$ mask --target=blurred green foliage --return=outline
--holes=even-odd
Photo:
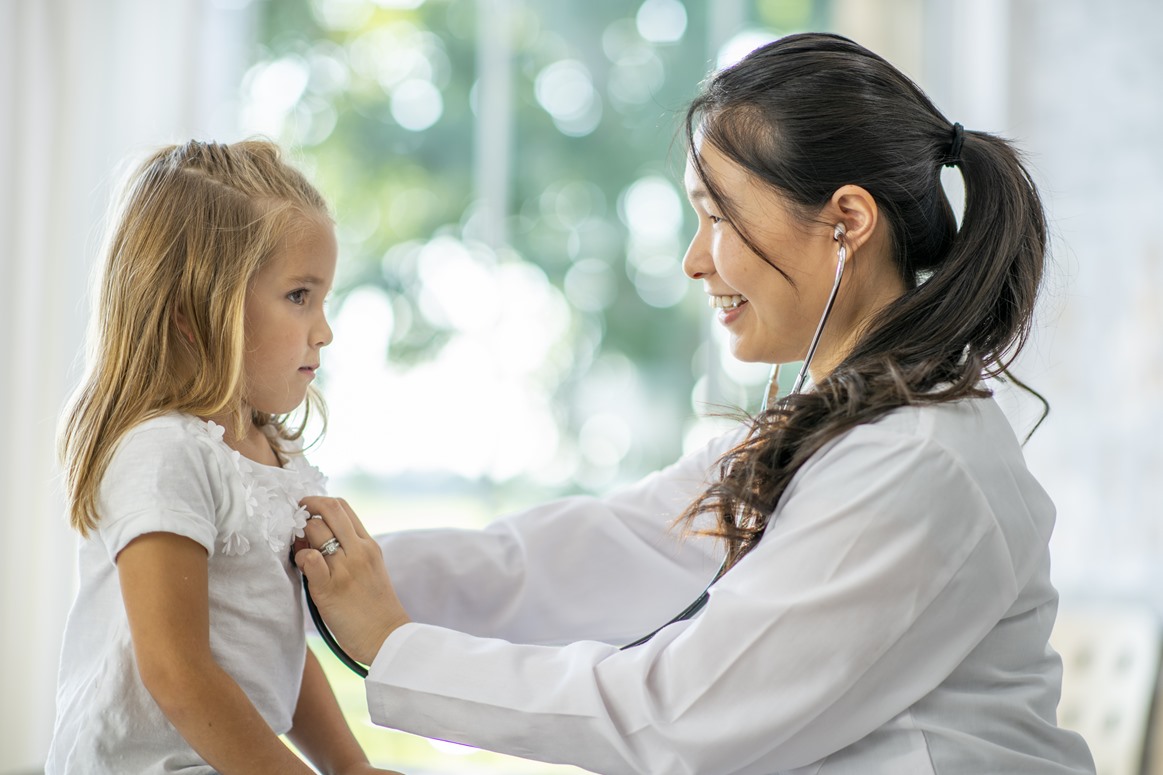
[[[440,311],[424,273],[422,250],[436,239],[459,241],[489,271],[515,264],[537,269],[531,276],[567,303],[567,321],[547,350],[545,367],[529,375],[552,400],[559,438],[575,439],[597,406],[619,404],[634,446],[619,462],[617,479],[632,479],[677,457],[692,414],[692,391],[698,378],[716,366],[714,357],[691,358],[708,335],[709,317],[699,288],[681,275],[680,260],[694,223],[681,197],[685,152],[681,126],[686,105],[716,62],[723,35],[757,29],[770,36],[808,26],[821,26],[828,4],[809,0],[735,0],[731,2],[588,0],[267,0],[258,5],[260,47],[243,91],[255,123],[294,149],[335,209],[343,258],[336,295],[340,310],[346,294],[357,288],[377,288],[390,300],[394,323],[384,358],[403,365],[427,362],[457,337],[455,315]],[[510,153],[502,215],[503,244],[481,245],[478,142],[480,57],[483,21],[500,23],[507,32],[510,95],[505,110],[507,130],[486,141],[487,152]],[[629,371],[635,395],[586,384],[595,368]],[[626,194],[645,181],[633,217]],[[710,397],[727,403],[741,394],[737,389]],[[739,23],[739,30],[723,30],[724,17]],[[522,298],[502,298],[501,304],[522,305]]]

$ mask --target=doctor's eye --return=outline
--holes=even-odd
[[[708,213],[707,217],[711,223],[716,225],[720,223],[724,220],[722,217]]]

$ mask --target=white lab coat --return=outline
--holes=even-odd
[[[713,542],[681,539],[670,525],[739,434],[719,440],[663,471],[603,499],[573,498],[528,510],[478,531],[433,530],[383,536],[386,564],[413,621],[389,637],[371,667],[366,696],[376,724],[540,760],[574,764],[599,773],[884,775],[945,775],[1093,773],[1093,763],[1082,739],[1055,726],[1061,663],[1047,645],[1058,599],[1049,579],[1048,545],[1054,506],[1027,470],[1010,426],[992,399],[976,399],[938,406],[902,409],[838,438],[803,466],[782,498],[762,542],[713,587],[709,603],[697,618],[668,627],[645,645],[621,652],[615,645],[650,631],[695,598],[720,562]]]

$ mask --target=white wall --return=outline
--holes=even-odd
[[[1065,600],[1098,595],[1145,598],[1163,613],[1163,303],[1163,62],[1163,5],[1155,0],[1022,0],[1013,3],[1011,116],[1013,133],[1023,141],[1048,201],[1054,236],[1054,273],[1043,327],[1023,367],[1054,404],[1052,418],[1027,447],[1031,465],[1054,495],[1060,514],[1055,546],[1056,573]]]
[[[229,104],[250,44],[249,12],[197,0],[1,0],[0,7],[0,192],[0,427],[0,513],[5,535],[0,577],[0,774],[42,765],[51,730],[56,669],[64,616],[74,591],[75,541],[66,526],[54,462],[54,431],[63,401],[78,377],[77,361],[87,309],[82,300],[99,236],[98,227],[115,167],[128,153],[189,135],[231,134],[236,111]]]

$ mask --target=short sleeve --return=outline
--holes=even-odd
[[[118,446],[103,477],[98,496],[98,533],[111,559],[115,561],[121,550],[137,537],[151,532],[166,532],[186,537],[201,544],[212,557],[218,532],[215,482],[223,480],[216,453],[208,444],[203,444],[179,417],[162,417],[143,424],[131,430]]]

